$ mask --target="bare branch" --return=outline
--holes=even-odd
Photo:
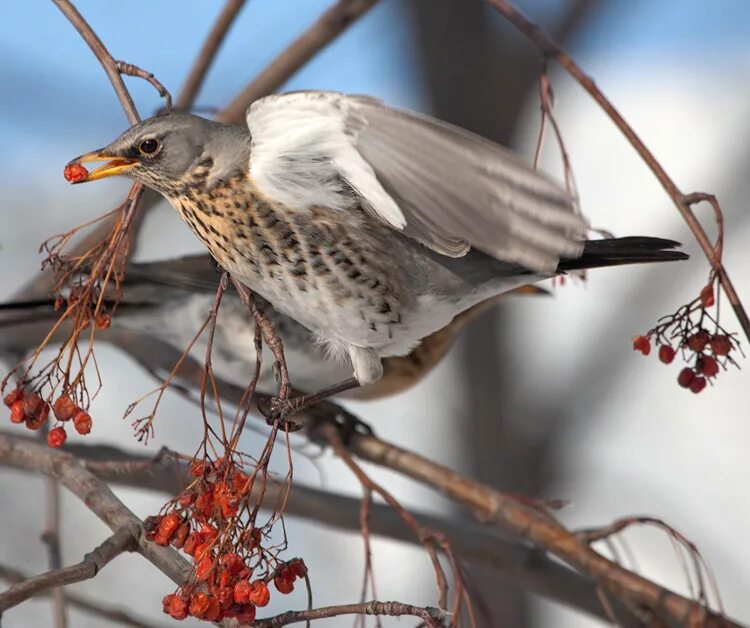
[[[184,111],[190,109],[218,52],[231,25],[247,0],[227,0],[227,1],[208,34],[177,98],[175,104],[175,109]]]
[[[339,35],[358,18],[375,5],[378,0],[339,0],[319,17],[314,23],[263,70],[240,92],[230,102],[216,117],[220,121],[239,123],[243,121],[247,107],[257,99],[272,93],[280,87],[296,72],[322,49]]]
[[[105,566],[113,559],[122,553],[134,549],[137,544],[137,539],[140,535],[140,526],[131,524],[116,530],[114,534],[88,554],[78,564],[44,573],[14,585],[0,595],[0,613],[19,604],[42,591],[52,588],[74,583],[93,578]]]
[[[446,619],[450,618],[450,614],[437,608],[427,607],[419,607],[396,602],[382,602],[373,600],[365,603],[332,606],[315,609],[299,611],[289,611],[270,618],[259,619],[253,624],[257,628],[276,628],[298,622],[329,618],[345,615],[409,616],[419,617],[428,626],[437,626]]]

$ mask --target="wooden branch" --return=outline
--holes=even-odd
[[[90,26],[69,0],[52,0],[55,4],[76,29],[87,44],[102,66],[109,79],[131,125],[138,123],[140,119],[134,103],[118,69],[116,61]]]
[[[289,611],[270,618],[259,619],[252,625],[256,628],[276,628],[299,622],[336,617],[344,615],[352,615],[401,616],[412,616],[420,618],[426,626],[441,626],[443,621],[451,617],[450,613],[431,607],[419,607],[396,602],[382,602],[373,600],[368,602],[353,604],[332,606],[315,609],[298,611]]]
[[[90,579],[96,576],[110,561],[124,552],[133,550],[137,545],[137,540],[140,535],[140,526],[132,523],[117,529],[114,534],[85,556],[83,560],[78,564],[47,572],[36,576],[12,586],[6,591],[0,594],[0,613],[19,604],[42,591]]]
[[[495,570],[500,580],[507,584],[548,598],[590,614],[606,619],[592,582],[528,546],[509,542],[499,537],[493,529],[466,519],[455,520],[411,510],[413,515],[425,526],[441,531],[448,537],[463,560]],[[165,451],[154,457],[126,452],[111,446],[66,443],[66,450],[77,458],[85,468],[103,481],[145,490],[161,491],[173,497],[191,481],[186,464]],[[289,496],[285,513],[346,532],[359,533],[360,501],[297,483]],[[375,535],[413,544],[418,542],[393,510],[379,502],[370,506],[370,532]],[[277,503],[281,492],[278,483],[269,483],[267,490],[268,503]],[[14,436],[0,429],[0,435],[25,442],[32,440],[25,436]],[[0,457],[0,466],[9,464]]]
[[[190,109],[221,46],[233,22],[247,0],[228,0],[214,23],[205,40],[177,98],[175,104],[177,110],[186,111]]]
[[[534,43],[545,56],[553,58],[588,92],[620,130],[647,165],[664,189],[682,216],[715,271],[747,339],[750,341],[750,319],[720,259],[717,259],[716,251],[708,236],[692,210],[692,204],[697,200],[704,200],[705,195],[690,195],[683,193],[640,138],[615,107],[597,86],[591,77],[586,74],[565,51],[561,48],[536,24],[528,19],[512,4],[506,0],[486,0],[522,33]]]
[[[216,120],[238,124],[244,121],[246,109],[252,102],[275,91],[322,49],[344,31],[350,25],[376,4],[377,0],[340,0],[325,11],[315,22],[264,69],[217,114]]]
[[[89,471],[77,460],[71,454],[0,434],[0,459],[10,466],[28,471],[34,471],[55,478],[75,495],[96,515],[114,531],[124,527],[135,525],[140,526],[141,522],[112,492],[106,484]],[[142,534],[138,540],[138,551],[166,575],[176,583],[181,585],[192,571],[192,567],[172,548],[159,546],[148,542]]]
[[[97,601],[95,602],[88,598],[71,592],[67,592],[66,601],[69,605],[77,608],[93,616],[115,623],[123,624],[132,628],[157,628],[156,624],[151,623],[136,617],[121,609],[104,605]],[[32,577],[17,569],[0,564],[0,579],[13,583],[19,583],[27,580]],[[35,596],[41,597],[50,595],[50,590],[43,590],[36,593]]]

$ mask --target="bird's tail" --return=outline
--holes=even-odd
[[[678,242],[666,239],[641,236],[591,240],[586,242],[581,256],[575,259],[562,259],[558,267],[558,272],[631,264],[683,260],[688,259],[688,255],[675,249],[680,246]]]

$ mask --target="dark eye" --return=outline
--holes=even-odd
[[[151,138],[142,141],[139,146],[139,151],[146,155],[152,155],[156,153],[160,146],[160,144],[158,140]]]

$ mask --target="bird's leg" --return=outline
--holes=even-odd
[[[315,393],[302,395],[288,399],[282,399],[275,397],[271,400],[270,407],[270,412],[267,418],[272,421],[280,417],[286,417],[318,403],[340,393],[357,387],[360,385],[357,379],[352,377],[322,389]]]

